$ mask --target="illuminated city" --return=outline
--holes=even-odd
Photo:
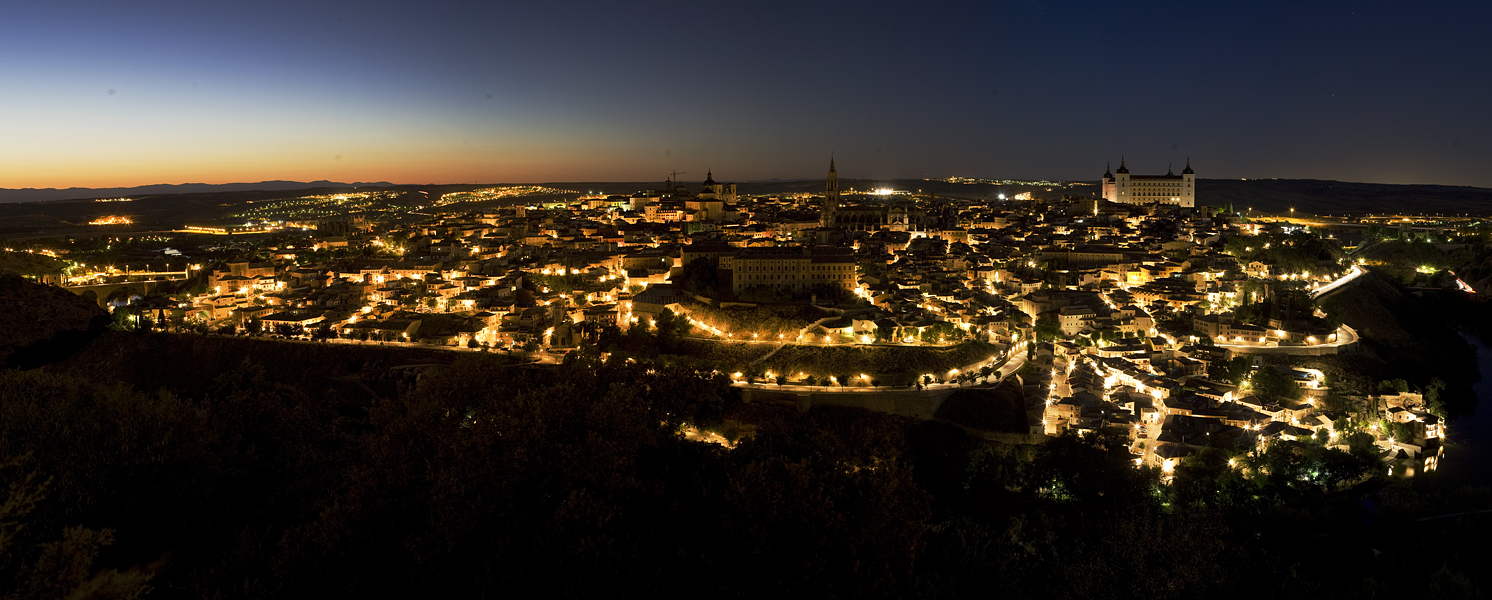
[[[13,3],[0,19],[5,143],[0,152],[0,600],[55,598],[889,598],[904,599],[1481,598],[1492,589],[1485,542],[1492,528],[1492,318],[1492,204],[1489,3],[835,3],[371,2],[225,3],[149,0],[130,3]]]

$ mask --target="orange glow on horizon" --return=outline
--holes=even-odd
[[[650,181],[659,177],[638,176],[655,170],[665,176],[664,169],[638,157],[622,161],[600,156],[575,156],[540,146],[526,153],[492,147],[456,150],[436,148],[387,151],[370,149],[360,153],[306,150],[287,153],[258,153],[248,148],[224,149],[193,155],[159,147],[126,156],[116,151],[84,149],[71,156],[48,151],[29,155],[17,149],[0,150],[0,188],[124,188],[148,185],[192,183],[215,184],[283,181],[388,182],[396,184],[513,183],[536,183],[560,181]]]
[[[543,175],[562,175],[556,170],[525,169],[492,167],[483,168],[470,165],[412,164],[405,163],[357,167],[281,166],[266,168],[262,165],[200,165],[147,168],[135,165],[85,167],[69,166],[52,168],[0,169],[0,179],[6,188],[127,188],[150,185],[194,183],[211,184],[254,183],[262,181],[282,181],[388,182],[396,184],[506,183],[558,181],[563,178],[548,178]],[[571,176],[577,180],[589,178]]]

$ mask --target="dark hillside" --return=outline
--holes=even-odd
[[[0,273],[9,273],[29,277],[43,277],[60,278],[66,265],[63,261],[42,254],[16,251],[0,251]]]
[[[959,390],[950,395],[939,408],[935,416],[938,420],[944,420],[967,427],[980,430],[1005,433],[1029,433],[1023,394],[1019,384],[1003,384],[990,389],[969,389]]]
[[[1485,588],[1484,575],[1469,566],[1486,562],[1486,519],[1424,522],[1423,517],[1486,507],[1485,493],[1434,503],[1384,489],[1376,453],[1358,456],[1319,446],[1278,444],[1251,457],[1252,469],[1234,469],[1220,452],[1198,456],[1163,486],[1159,469],[1135,469],[1126,437],[1066,435],[1021,448],[977,442],[949,423],[913,421],[851,409],[816,408],[807,412],[742,404],[723,373],[582,352],[554,368],[492,368],[490,357],[462,352],[450,367],[426,371],[394,400],[370,403],[365,411],[342,411],[317,378],[373,374],[366,361],[397,365],[427,357],[388,348],[355,348],[146,333],[105,335],[80,355],[41,370],[0,370],[0,464],[15,458],[19,468],[0,467],[0,491],[48,485],[19,521],[0,517],[20,552],[0,554],[0,590],[18,590],[32,573],[19,567],[54,557],[78,574],[119,572],[152,577],[153,598],[475,598],[540,589],[549,597],[979,598],[996,588],[1002,598],[1361,598],[1361,590],[1386,590],[1374,597],[1416,597],[1437,570]],[[730,418],[755,428],[734,446],[689,441],[686,430],[724,425]],[[112,531],[103,554],[42,545],[89,531]],[[181,386],[186,395],[129,389],[115,380]],[[1323,467],[1356,486],[1322,486],[1311,479]],[[134,370],[168,371],[154,381]]]
[[[1323,303],[1329,311],[1342,314],[1344,323],[1356,330],[1361,337],[1362,352],[1342,355],[1344,359],[1358,364],[1353,370],[1377,380],[1401,378],[1419,386],[1427,385],[1435,376],[1450,384],[1452,396],[1462,392],[1469,394],[1469,384],[1477,380],[1475,353],[1459,335],[1452,315],[1442,310],[1435,297],[1424,297],[1405,289],[1388,276],[1376,270],[1367,273],[1338,292],[1327,296]]]
[[[0,273],[0,323],[0,365],[23,368],[32,368],[55,360],[75,351],[107,326],[110,317],[92,301],[56,287],[38,284],[16,275]]]
[[[1492,294],[1492,249],[1484,244],[1471,244],[1451,249],[1447,252],[1448,264],[1452,266],[1456,274],[1466,283],[1471,286],[1480,294]]]
[[[221,375],[247,364],[262,368],[266,379],[304,391],[313,397],[336,392],[346,398],[356,398],[374,394],[385,397],[397,396],[399,385],[415,375],[395,372],[394,367],[417,365],[450,365],[463,355],[496,366],[522,362],[524,358],[397,346],[357,345],[280,341],[194,334],[108,332],[69,359],[47,367],[48,371],[98,382],[121,382],[141,391],[163,389],[178,395],[195,397],[214,387]]]
[[[1339,305],[1344,314],[1344,322],[1359,332],[1363,337],[1384,345],[1400,346],[1413,343],[1417,336],[1401,321],[1401,317],[1415,317],[1412,306],[1405,305],[1413,302],[1413,298],[1388,276],[1375,269],[1345,287],[1337,293],[1326,296],[1323,303]]]

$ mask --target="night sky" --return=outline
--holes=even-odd
[[[396,182],[655,181],[678,169],[692,182],[712,168],[717,180],[821,177],[832,152],[846,178],[973,177],[1095,179],[1123,154],[1135,173],[1162,173],[1191,157],[1199,176],[1308,178],[1492,186],[1492,3],[1485,0],[1398,3],[1182,2],[801,3],[341,2],[187,1],[7,3],[0,26],[0,188],[94,186],[281,179]]]

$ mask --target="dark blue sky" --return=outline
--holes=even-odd
[[[697,180],[711,167],[721,180],[820,177],[832,151],[845,178],[942,176],[1091,179],[1123,154],[1136,172],[1159,172],[1190,157],[1202,177],[1281,177],[1492,186],[1492,45],[1492,2],[1470,0],[1403,4],[1230,2],[1061,3],[1031,2],[701,3],[499,2],[50,2],[6,9],[0,37],[0,187],[100,186],[274,179],[419,182],[657,180],[676,169]]]

